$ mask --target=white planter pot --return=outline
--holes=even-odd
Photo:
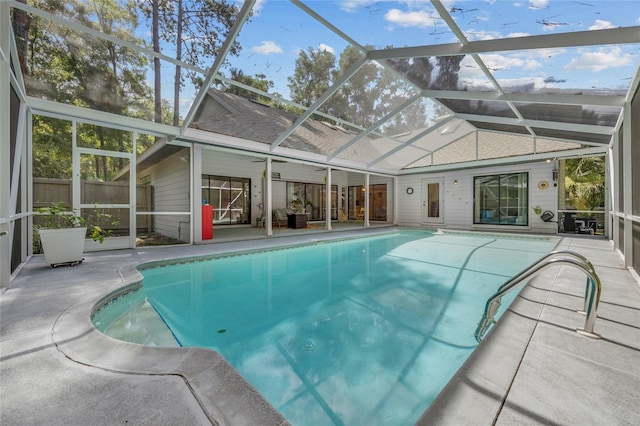
[[[39,233],[42,246],[45,256],[46,262],[53,267],[60,264],[69,264],[73,265],[83,261],[83,254],[87,227],[76,227],[74,228],[50,229],[39,229]]]

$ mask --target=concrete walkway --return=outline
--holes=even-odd
[[[626,269],[609,241],[598,238],[566,238],[562,240],[556,249],[574,251],[587,257],[593,264],[602,282],[602,294],[594,331],[602,336],[600,340],[586,337],[574,331],[585,326],[585,315],[576,312],[583,308],[586,274],[570,266],[553,266],[541,273],[526,286],[496,326],[438,397],[418,422],[422,425],[514,425],[533,424],[556,425],[636,425],[640,423],[640,286]]]
[[[0,298],[0,425],[185,424],[275,425],[287,423],[275,410],[215,352],[201,349],[148,347],[117,341],[96,332],[89,320],[92,309],[103,297],[140,278],[133,267],[140,262],[220,253],[335,238],[335,233],[173,248],[156,248],[90,253],[82,265],[51,269],[40,255],[31,259]],[[420,421],[425,424],[637,424],[640,414],[640,289],[607,240],[564,237],[560,247],[581,252],[593,262],[604,286],[596,329],[603,339],[593,341],[572,330],[585,324],[583,317],[573,311],[581,307],[585,276],[570,267],[553,267],[530,283],[496,327]]]

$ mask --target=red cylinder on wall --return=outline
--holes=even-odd
[[[213,206],[209,205],[202,205],[202,240],[213,239]]]

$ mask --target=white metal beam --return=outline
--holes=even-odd
[[[467,169],[501,165],[518,164],[533,162],[545,161],[549,159],[556,159],[579,158],[585,156],[601,156],[606,154],[607,146],[601,147],[595,147],[571,150],[547,152],[539,154],[534,154],[515,157],[511,157],[495,159],[481,160],[469,162],[450,164],[431,166],[408,169],[404,169],[398,172],[399,176],[455,170]]]
[[[569,47],[594,46],[617,44],[640,43],[640,26],[618,28],[538,35],[487,40],[471,41],[466,47],[456,43],[384,49],[371,51],[367,55],[369,59],[376,60],[396,58],[449,56],[465,54],[514,51]]]
[[[616,129],[609,127],[594,125],[569,123],[515,118],[468,114],[457,113],[455,117],[468,121],[475,121],[488,123],[521,126],[527,126],[558,130],[582,132],[603,135],[612,135]]]
[[[181,130],[177,127],[163,124],[155,123],[151,121],[128,117],[119,115],[61,103],[43,99],[27,97],[27,105],[34,114],[42,115],[54,118],[67,119],[76,118],[86,123],[93,124],[116,129],[127,130],[136,130],[156,136],[179,136]]]
[[[10,49],[10,39],[11,23],[8,5],[0,0],[0,289],[9,287],[11,271],[11,224],[9,219],[10,213],[10,187],[11,183],[10,168],[10,136],[10,94],[11,88]]]

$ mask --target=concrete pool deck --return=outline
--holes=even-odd
[[[90,311],[100,299],[137,279],[132,266],[142,262],[255,249],[362,234],[363,230],[263,239],[196,246],[160,247],[89,253],[81,266],[51,269],[40,255],[30,259],[0,298],[0,424],[187,424],[274,425],[288,423],[260,396],[216,353],[201,349],[148,347],[117,341],[98,333],[89,322]],[[584,326],[584,316],[574,312],[582,307],[585,275],[568,266],[551,267],[530,282],[493,330],[418,422],[422,424],[608,424],[636,424],[640,416],[640,288],[607,239],[574,236],[562,238],[558,248],[572,250],[589,257],[602,281],[603,289],[595,331],[603,336],[596,340],[579,335],[574,329]],[[386,232],[379,228],[365,233]]]

